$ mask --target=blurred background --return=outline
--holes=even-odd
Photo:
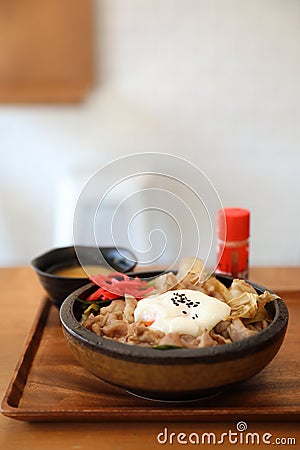
[[[0,87],[0,266],[27,264],[32,257],[52,247],[72,244],[72,219],[77,197],[88,178],[98,169],[114,159],[133,153],[164,152],[183,157],[197,165],[209,178],[220,195],[223,205],[249,208],[251,212],[251,238],[250,265],[300,265],[300,259],[300,168],[300,2],[296,0],[113,0],[42,2],[49,10],[42,11],[38,1],[28,0],[7,2],[0,0]],[[46,19],[54,39],[44,35],[46,27],[39,26],[41,17]],[[38,60],[23,56],[33,42]],[[24,41],[28,28],[34,33],[30,42]],[[45,40],[35,38],[40,34]],[[56,54],[52,48],[61,50]]]

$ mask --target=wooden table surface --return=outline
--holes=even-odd
[[[184,440],[184,436],[179,437],[179,433],[184,433],[188,436],[192,433],[199,434],[213,432],[218,436],[231,430],[236,432],[236,424],[231,422],[217,423],[212,422],[208,423],[193,422],[189,423],[134,423],[119,423],[27,423],[7,418],[0,415],[0,449],[13,450],[31,450],[78,449],[101,450],[106,449],[123,450],[170,448],[174,449],[196,447],[190,443],[185,445],[177,441],[178,437]],[[1,350],[0,393],[2,399],[22,351],[33,321],[40,301],[44,294],[35,274],[28,266],[18,268],[0,268],[1,309],[0,326]],[[286,268],[255,268],[251,269],[249,278],[276,291],[300,291],[300,267]],[[278,447],[289,447],[285,438],[295,438],[297,443],[291,447],[300,450],[300,428],[298,423],[250,422],[247,431],[259,433],[261,439],[264,433],[271,433],[270,443],[277,438],[282,439],[281,443]],[[253,445],[235,445],[227,441],[219,447],[225,450],[235,448],[264,448],[267,444]],[[166,427],[168,431],[168,442],[163,445],[157,441],[157,437]],[[213,445],[205,446],[200,444],[200,448],[207,448],[218,447]],[[175,433],[173,439],[170,444],[170,433]]]

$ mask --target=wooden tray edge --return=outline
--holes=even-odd
[[[119,409],[107,408],[107,410],[72,411],[68,410],[52,411],[36,411],[22,410],[18,411],[17,408],[11,408],[3,412],[6,417],[22,421],[31,422],[116,422],[120,421],[125,422],[133,421],[140,422],[191,422],[195,421],[206,422],[212,422],[237,421],[242,420],[261,422],[298,422],[300,419],[300,412],[298,409],[294,411],[285,407],[278,409],[270,409],[257,412],[257,410],[250,412],[249,410],[242,408],[238,411],[223,410],[218,413],[214,413],[212,421],[212,416],[211,411],[207,410],[203,411],[187,410],[172,411],[172,417],[169,412],[164,410],[159,413],[156,409],[154,415],[150,411],[143,408],[128,408],[123,412]]]
[[[27,378],[35,355],[42,337],[42,335],[51,305],[50,301],[45,296],[42,300],[26,341],[25,345],[10,382],[7,388],[1,404],[0,411],[3,415],[10,417],[15,417],[16,413],[18,410],[18,406],[23,390],[26,384]]]

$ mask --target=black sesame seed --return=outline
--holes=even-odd
[[[188,314],[186,313],[188,312],[183,310],[182,313],[184,314]]]

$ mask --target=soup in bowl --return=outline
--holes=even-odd
[[[136,258],[130,250],[124,248],[106,247],[97,247],[81,246],[76,248],[79,249],[81,257],[79,261],[75,247],[71,246],[52,249],[33,259],[31,264],[37,275],[49,298],[54,305],[59,308],[68,295],[77,289],[89,283],[89,277],[98,273],[106,274],[114,271],[125,273],[133,270],[136,264]]]

